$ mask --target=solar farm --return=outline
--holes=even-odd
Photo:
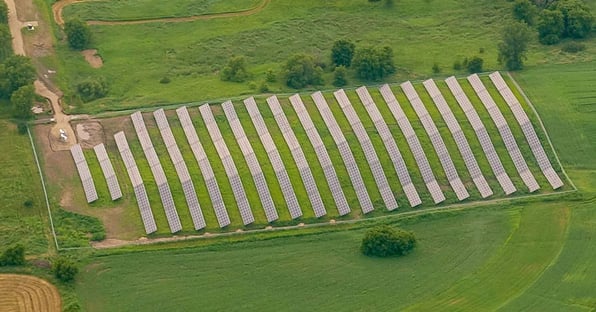
[[[398,85],[384,85],[345,90],[260,98],[249,97],[241,101],[227,101],[219,105],[182,106],[173,111],[156,110],[151,113],[134,112],[128,118],[133,127],[127,131],[114,130],[113,139],[94,147],[95,153],[83,153],[79,145],[73,145],[71,151],[81,179],[81,189],[90,204],[99,197],[93,180],[104,177],[92,177],[85,157],[96,157],[106,180],[112,201],[126,195],[135,198],[138,214],[145,234],[221,232],[241,229],[248,230],[273,226],[324,223],[334,219],[345,220],[360,219],[461,203],[478,202],[523,195],[551,193],[565,188],[564,177],[547,143],[538,138],[545,135],[543,130],[531,122],[532,110],[521,101],[499,71],[481,77],[475,74],[461,79],[450,77],[444,81],[428,79],[420,83],[405,82]],[[188,167],[200,170],[200,176],[190,174]],[[196,184],[202,184],[208,192],[197,192]],[[513,130],[524,135],[515,138]],[[175,170],[164,171],[164,165]],[[314,152],[315,157],[305,157]]]

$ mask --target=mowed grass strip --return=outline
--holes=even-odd
[[[183,0],[166,1],[154,0],[110,1],[102,0],[104,1],[92,1],[80,3],[75,3],[65,7],[63,13],[65,20],[76,18],[87,21],[88,20],[116,21],[139,20],[172,17],[184,17],[247,10],[255,6],[264,0],[201,0],[197,1]]]

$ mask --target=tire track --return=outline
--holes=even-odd
[[[187,22],[199,20],[206,20],[220,18],[227,18],[253,15],[262,11],[272,0],[263,0],[260,4],[252,8],[245,10],[234,12],[216,13],[183,17],[156,18],[139,20],[117,21],[111,21],[91,20],[86,22],[90,25],[126,25],[141,24],[159,22],[166,23],[183,22]],[[64,26],[63,9],[67,6],[76,3],[95,1],[96,0],[62,0],[56,2],[52,7],[53,16],[56,23],[61,26]]]

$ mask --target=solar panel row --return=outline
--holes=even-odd
[[[104,145],[102,142],[94,147],[94,150],[107,183],[110,194],[112,200],[118,199],[122,197],[122,193],[119,185],[118,180]]]
[[[230,220],[214,173],[203,147],[200,142],[193,123],[186,107],[181,107],[176,110],[179,119],[188,142],[198,164],[206,184],[209,195],[220,227],[222,228],[230,224]]]
[[[473,181],[483,198],[485,198],[492,195],[493,193],[481,171],[474,155],[462,130],[459,124],[445,99],[433,80],[430,79],[423,82],[423,84],[439,111],[443,119],[447,125],[455,141],[461,155]]]
[[[427,158],[417,137],[408,119],[389,86],[390,85],[384,84],[380,89],[381,94],[391,111],[405,137],[417,163],[427,188],[431,195],[436,205],[446,199],[440,188],[435,178]]]
[[[339,214],[343,216],[349,213],[350,209],[338,179],[337,174],[331,162],[330,158],[318,132],[317,131],[299,95],[295,94],[290,97],[290,102],[295,110],[300,121],[307,134],[308,138],[315,150],[315,153],[321,165],[332,195],[336,204]]]
[[[345,165],[352,184],[356,193],[359,203],[364,214],[371,212],[374,208],[361,176],[361,174],[350,148],[325,99],[321,92],[315,92],[311,96],[334,140],[338,148],[341,157]]]
[[[260,199],[268,221],[269,223],[278,219],[278,215],[266,181],[259,163],[252,147],[238,118],[232,103],[230,100],[222,104],[222,107],[230,125],[237,142],[247,163],[256,187]]]
[[[543,173],[553,188],[554,189],[562,187],[563,183],[554,170],[534,129],[527,115],[523,109],[520,103],[502,77],[499,72],[493,72],[489,77],[511,109],[517,121],[520,125],[533,154],[537,161]]]
[[[343,89],[341,89],[333,93],[335,97],[347,118],[357,138],[361,145],[366,158],[372,172],[379,191],[386,207],[390,211],[399,207],[390,187],[378,157],[370,139],[361,121],[349,100]]]
[[[156,152],[153,146],[151,139],[147,130],[141,112],[136,112],[131,115],[132,121],[144,153],[156,182],[169,226],[172,233],[182,230],[182,226],[173,200],[168,182]]]
[[[415,111],[422,123],[424,128],[431,140],[432,145],[439,157],[439,160],[443,168],[447,178],[458,199],[461,200],[468,198],[469,194],[462,183],[442,138],[434,122],[431,118],[423,103],[413,85],[409,81],[401,84],[401,88],[405,91],[406,96],[412,105]]]
[[[202,212],[200,206],[196,192],[185,162],[176,142],[168,121],[163,109],[159,109],[153,112],[154,117],[163,140],[165,143],[170,157],[174,165],[181,184],[183,185],[183,190],[193,223],[195,230],[199,230],[206,227],[206,223]]]
[[[386,149],[392,161],[398,177],[407,198],[411,206],[414,207],[421,204],[421,200],[413,184],[405,163],[397,145],[385,121],[365,86],[355,90],[372,120],[378,132],[382,139]]]
[[[88,165],[80,145],[76,144],[70,148],[71,153],[75,162],[76,167],[80,177],[86,198],[87,202],[90,203],[98,199],[97,191],[96,191],[93,179],[90,172]]]
[[[233,193],[237,203],[240,213],[244,225],[250,224],[255,220],[250,207],[243,185],[241,181],[235,164],[223,139],[212,112],[208,104],[206,104],[199,107],[199,110],[220,158],[222,162],[232,188]]]
[[[114,134],[115,141],[126,168],[131,181],[139,209],[146,233],[149,234],[157,231],[157,227],[153,215],[144,185],[133,156],[123,131]]]
[[[540,188],[529,169],[525,160],[523,157],[510,129],[501,112],[483,84],[478,75],[474,74],[468,77],[468,80],[479,97],[496,125],[517,170],[525,184],[528,188],[530,192],[534,192]]]
[[[244,104],[250,115],[252,122],[256,129],[260,139],[267,152],[268,157],[272,165],[283,194],[285,200],[292,219],[302,216],[302,213],[291,182],[282,159],[261,115],[254,98],[251,97],[244,100]]]
[[[484,125],[477,112],[464,92],[456,78],[452,76],[445,80],[451,92],[462,109],[473,128],[484,152],[488,160],[492,170],[500,185],[506,195],[513,194],[516,190],[509,176],[506,172]]]
[[[303,151],[288,121],[276,96],[271,97],[267,98],[267,102],[273,114],[277,124],[291,152],[293,158],[298,168],[300,175],[305,187],[311,204],[316,217],[320,217],[326,214],[326,211],[324,206],[317,186]]]

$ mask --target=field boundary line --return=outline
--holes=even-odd
[[[561,163],[559,156],[557,152],[545,126],[538,112],[533,104],[525,93],[521,87],[514,78],[508,70],[507,75],[511,80],[518,91],[522,96],[526,102],[530,107],[537,118],[542,129],[544,133],[557,162],[563,173],[574,190],[578,190],[576,186]]]
[[[27,125],[27,131],[31,145],[40,178],[45,199],[46,205],[47,210],[49,218],[51,230],[57,251],[61,250],[60,249],[57,239],[50,206],[46,187],[43,175],[40,164],[35,146],[33,140],[29,127]]]
[[[460,204],[457,203],[445,206],[404,212],[390,215],[379,216],[375,217],[349,220],[337,220],[333,223],[329,222],[275,227],[268,229],[264,228],[262,229],[246,230],[238,232],[211,233],[207,235],[189,235],[174,237],[167,237],[141,240],[125,241],[119,243],[102,246],[100,242],[91,246],[98,250],[107,249],[112,249],[129,246],[135,246],[152,245],[164,243],[171,243],[181,241],[197,240],[204,239],[254,234],[259,233],[276,232],[306,228],[311,228],[340,225],[343,224],[353,224],[394,218],[398,220],[421,215],[454,211],[461,211],[475,208],[479,208],[503,202],[514,202],[525,199],[548,197],[556,197],[577,192],[577,190],[570,190],[566,191],[534,195],[530,194],[511,198],[502,198],[485,201],[478,201]]]

